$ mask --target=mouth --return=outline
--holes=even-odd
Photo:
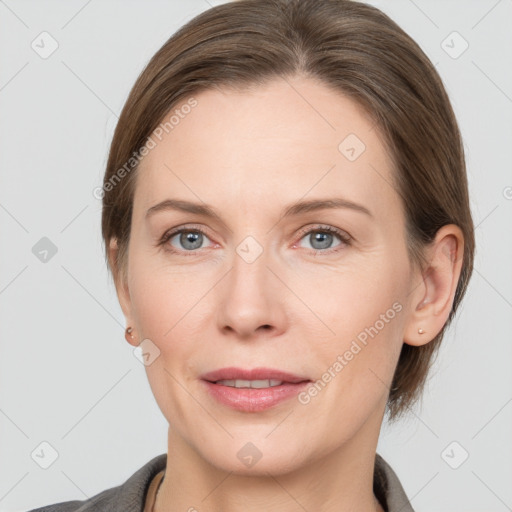
[[[252,387],[257,388],[277,386],[284,383],[295,384],[306,381],[311,381],[308,377],[302,376],[279,370],[267,368],[263,368],[245,369],[233,367],[227,367],[221,369],[215,370],[202,375],[201,378],[212,383],[221,383],[233,387]]]
[[[231,367],[207,373],[201,376],[210,395],[218,402],[236,410],[248,412],[259,412],[267,409],[295,396],[312,381],[306,377],[268,368],[257,368],[249,370]]]
[[[210,381],[212,383],[225,386],[237,388],[245,388],[260,389],[278,386],[282,385],[284,381],[273,379],[244,380],[243,379],[231,380],[226,379],[220,380],[214,382]]]

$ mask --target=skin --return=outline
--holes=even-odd
[[[427,253],[431,265],[422,273],[408,262],[405,241],[405,219],[400,197],[392,186],[392,162],[373,124],[353,101],[309,78],[299,77],[275,80],[242,93],[226,89],[194,95],[199,104],[143,158],[136,185],[126,281],[116,280],[118,297],[128,325],[133,326],[133,346],[148,338],[161,353],[145,370],[156,400],[169,425],[166,475],[155,504],[155,511],[263,511],[380,511],[372,491],[375,454],[389,390],[402,344],[421,345],[433,339],[448,319],[461,269],[463,241],[461,230],[455,225],[443,226]],[[293,398],[262,412],[239,412],[217,402],[206,393],[199,377],[205,372],[228,366],[277,368],[317,381],[349,347],[358,334],[374,324],[396,302],[403,307],[307,405]],[[295,201],[339,196],[367,207],[373,216],[349,209],[323,209],[283,219],[281,209]],[[147,209],[168,198],[205,203],[216,209],[221,220],[173,210],[162,211],[145,220]],[[202,228],[206,235],[193,246],[176,235],[161,246],[157,242],[173,227]],[[366,149],[355,161],[349,161],[337,147],[351,132],[364,142]],[[263,251],[251,264],[237,254],[237,248],[248,235],[255,239]],[[258,463],[246,468],[236,454],[249,441],[263,454]],[[324,245],[313,236],[320,226],[333,226],[351,237],[350,245],[327,233]],[[117,246],[113,239],[109,251],[113,262]]]

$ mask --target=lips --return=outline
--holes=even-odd
[[[247,370],[233,367],[229,367],[209,372],[201,376],[205,391],[218,403],[238,411],[255,413],[262,412],[279,404],[288,402],[307,386],[312,381],[304,376],[292,374],[288,372],[266,368],[258,368]]]
[[[286,383],[296,384],[302,382],[311,381],[306,377],[279,370],[267,368],[244,369],[235,367],[227,367],[221,369],[202,374],[201,379],[214,383],[220,381],[225,381],[242,380],[246,381],[263,380],[274,380]]]

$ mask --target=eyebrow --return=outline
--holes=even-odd
[[[297,216],[301,214],[326,209],[349,209],[363,213],[373,218],[373,214],[367,208],[362,205],[343,198],[326,198],[324,199],[315,199],[303,201],[299,201],[285,207],[281,213],[282,217]],[[214,208],[206,204],[201,204],[183,200],[173,199],[167,199],[149,208],[146,213],[146,219],[158,212],[172,210],[195,214],[216,219],[222,221],[220,215],[216,212]]]

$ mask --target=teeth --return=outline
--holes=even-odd
[[[265,380],[220,380],[215,383],[220,384],[226,386],[238,388],[254,388],[258,389],[272,387],[280,385],[284,382],[279,380],[273,379],[267,379]]]

